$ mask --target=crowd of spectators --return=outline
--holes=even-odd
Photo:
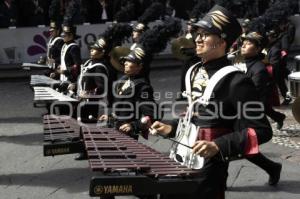
[[[5,28],[10,26],[23,27],[42,25],[49,25],[50,20],[49,13],[49,8],[53,5],[57,11],[57,15],[61,16],[62,21],[69,5],[73,6],[76,17],[74,20],[75,24],[88,23],[104,23],[107,21],[112,21],[116,20],[118,13],[131,2],[134,9],[131,10],[132,20],[137,20],[150,4],[157,1],[162,3],[164,6],[164,13],[161,17],[168,15],[170,15],[187,20],[191,17],[192,10],[199,1],[203,2],[208,9],[218,0],[0,0],[0,28]],[[275,0],[234,0],[234,6],[232,9],[239,18],[252,18],[261,15]],[[298,12],[298,4],[293,8]]]

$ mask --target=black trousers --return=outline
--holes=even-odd
[[[287,67],[279,65],[281,66],[273,67],[274,73],[274,78],[275,82],[277,85],[283,98],[286,98],[286,95],[288,90],[285,80],[288,72],[286,68]]]
[[[282,121],[285,116],[285,115],[279,112],[274,110],[272,106],[268,104],[265,104],[265,114],[269,117],[276,122],[278,122]]]
[[[246,159],[259,167],[265,171],[266,173],[271,174],[272,174],[272,171],[273,173],[275,167],[276,167],[278,163],[276,163],[273,161],[264,156],[263,154],[259,153],[251,157],[249,157]]]

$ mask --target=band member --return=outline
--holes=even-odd
[[[54,78],[58,76],[61,81],[66,83],[63,83],[60,89],[65,92],[67,86],[67,90],[75,92],[76,85],[77,79],[80,73],[81,57],[80,49],[78,45],[78,44],[74,41],[80,37],[76,35],[76,27],[69,23],[65,23],[63,26],[63,30],[62,35],[64,42],[64,44],[61,51],[61,63],[55,73],[51,73],[50,77]]]
[[[114,114],[116,117],[116,126],[120,131],[124,132],[137,139],[139,133],[143,127],[141,123],[141,118],[144,116],[149,116],[152,121],[156,111],[155,111],[153,95],[153,90],[149,81],[148,76],[149,67],[153,57],[153,54],[158,53],[165,49],[167,43],[172,36],[176,36],[181,31],[181,25],[178,20],[170,18],[160,25],[155,26],[144,33],[139,42],[139,46],[135,48],[126,56],[121,59],[124,64],[124,76],[120,79],[120,83],[116,85],[116,101],[112,109],[116,110]],[[107,120],[109,116],[103,115],[98,118],[101,120]]]
[[[136,48],[128,55],[121,59],[124,64],[124,76],[119,80],[115,90],[115,102],[113,107],[114,113],[113,113],[115,121],[115,127],[121,131],[138,140],[138,134],[139,136],[143,130],[144,132],[143,126],[140,121],[143,116],[149,116],[153,122],[154,115],[156,106],[153,95],[153,89],[149,82],[145,76],[145,69],[143,64],[145,59],[145,51],[141,48]],[[102,115],[98,120],[108,120],[109,115]]]
[[[267,32],[269,43],[267,47],[267,57],[270,64],[272,65],[275,82],[277,85],[281,94],[284,99],[285,100],[281,103],[284,105],[288,104],[292,101],[291,100],[290,96],[287,95],[288,89],[286,83],[285,84],[286,69],[283,63],[283,60],[281,54],[281,46],[279,45],[280,39],[280,34],[277,30],[273,29]]]
[[[50,65],[52,70],[53,70],[57,68],[60,64],[61,52],[62,46],[64,45],[64,41],[62,37],[60,37],[61,31],[61,26],[54,21],[51,21],[50,24],[49,33],[50,31],[50,39],[48,43],[47,54],[47,60],[49,67]]]
[[[90,55],[90,59],[86,61],[82,68],[80,77],[78,81],[78,93],[81,100],[85,102],[81,108],[81,115],[79,116],[82,122],[96,122],[99,114],[103,114],[103,108],[110,110],[113,104],[114,99],[113,92],[113,84],[117,77],[117,71],[110,63],[111,56],[110,58],[111,53],[115,47],[121,45],[123,41],[131,36],[132,28],[128,24],[118,23],[108,27],[101,35],[99,39],[91,46]],[[87,159],[87,155],[85,151],[74,158],[77,160],[82,160]]]
[[[132,51],[136,46],[140,39],[142,34],[148,29],[149,29],[148,24],[150,22],[158,19],[162,16],[163,12],[163,8],[164,9],[162,4],[158,2],[153,2],[138,19],[138,23],[134,25],[132,35],[132,39],[133,43],[131,47],[130,48]]]
[[[80,105],[80,113],[78,116],[80,119],[80,121],[86,123],[95,122],[99,114],[100,108],[105,108],[110,107],[113,101],[112,91],[112,85],[114,76],[109,68],[111,67],[107,61],[106,56],[107,56],[106,49],[107,45],[105,39],[100,37],[90,48],[90,59],[85,62],[82,67],[80,75],[78,79],[78,96],[81,102]],[[75,160],[87,160],[87,152],[85,151],[75,156]],[[96,102],[101,102],[101,105]]]
[[[112,89],[112,84],[113,80],[109,76],[113,76],[110,71],[109,67],[111,67],[105,58],[106,55],[105,50],[106,43],[104,39],[100,37],[95,43],[95,44],[90,47],[90,59],[85,62],[82,67],[80,77],[78,80],[78,94],[79,98],[87,101],[91,101],[95,102],[100,100],[106,102],[102,100],[106,99],[107,106],[111,105],[113,101],[111,89]],[[81,121],[89,121],[88,117],[91,115],[94,119],[99,115],[97,105],[93,104],[88,104],[84,108],[84,113],[81,114]]]
[[[264,58],[264,54],[260,53],[267,43],[267,40],[265,36],[257,32],[250,32],[242,38],[243,40],[243,44],[241,48],[241,54],[244,58],[246,64],[247,70],[246,75],[252,79],[255,85],[261,99],[265,106],[267,116],[268,116],[272,119],[277,122],[277,129],[281,129],[283,125],[283,122],[286,116],[283,114],[274,110],[268,102],[272,89],[272,84],[271,79],[265,66],[262,61]]]
[[[281,105],[286,105],[290,103],[292,99],[287,93],[288,89],[285,81],[289,73],[289,71],[286,65],[288,52],[289,40],[291,41],[293,38],[289,37],[283,32],[285,29],[288,22],[287,18],[294,13],[292,8],[294,4],[293,1],[289,1],[285,2],[281,1],[276,1],[267,9],[265,14],[260,18],[264,18],[268,20],[268,23],[265,23],[266,27],[266,33],[268,37],[269,43],[267,47],[267,57],[270,64],[272,65],[273,69],[274,78],[277,85],[284,100]],[[290,34],[291,33],[292,36],[294,31],[292,27]],[[281,42],[285,40],[287,42]]]
[[[113,97],[112,86],[113,82],[117,80],[117,71],[110,63],[110,54],[114,47],[121,45],[124,40],[130,36],[132,29],[129,25],[120,23],[108,27],[105,31],[95,43],[95,44],[91,46],[90,55],[91,59],[87,60],[83,66],[81,74],[81,78],[79,80],[79,86],[80,90],[79,92],[79,97],[84,98],[88,96],[95,98],[101,97],[101,100],[105,99],[108,107],[111,107],[113,102]],[[93,114],[94,118],[98,116]],[[103,95],[104,99],[100,96]]]
[[[197,192],[184,195],[168,195],[163,198],[208,198],[212,199],[219,198],[224,198],[225,182],[227,172],[228,162],[234,159],[246,157],[251,158],[251,155],[258,154],[260,149],[257,146],[270,140],[272,136],[272,130],[268,121],[263,113],[262,105],[259,101],[256,90],[251,80],[245,76],[242,72],[233,72],[221,79],[213,89],[213,94],[208,102],[208,106],[196,106],[192,119],[193,124],[200,127],[198,134],[198,139],[193,146],[193,153],[204,157],[204,165],[199,171],[199,175],[197,179],[198,185]],[[190,93],[192,101],[198,98],[202,95],[211,77],[221,69],[230,64],[226,57],[226,54],[232,44],[241,33],[241,28],[238,22],[229,11],[219,5],[215,5],[206,16],[194,24],[198,27],[196,41],[196,53],[203,61],[195,65],[190,70],[191,74],[190,83],[191,92]],[[177,124],[175,120],[173,124],[167,124],[156,121],[151,127],[154,134],[157,133],[167,136],[175,136]],[[251,103],[250,108],[258,108],[256,111],[245,108],[244,104]],[[248,113],[243,115],[236,114],[240,111],[245,111]]]
[[[139,23],[135,25],[133,29],[132,35],[132,39],[133,43],[130,48],[132,50],[136,47],[139,41],[141,36],[148,28],[146,25],[142,23]]]
[[[272,91],[272,81],[264,64],[262,60],[265,56],[261,52],[267,43],[266,36],[260,33],[256,32],[250,32],[242,38],[243,40],[243,44],[241,48],[241,54],[244,58],[246,64],[247,70],[246,75],[251,78],[255,86],[261,100],[265,106],[265,114],[278,123],[276,128],[281,129],[283,125],[283,122],[286,116],[283,114],[274,110],[270,104],[268,100]],[[267,172],[270,176],[269,181],[269,185],[275,185],[278,183],[282,166],[281,164],[272,161],[260,153],[248,159],[248,160],[260,167]]]
[[[230,48],[230,52],[231,54],[227,57],[234,63],[238,63],[242,61],[243,61],[241,55],[240,57],[240,52],[238,50],[241,48],[242,44],[242,40],[241,38],[247,34],[249,30],[250,19],[245,19],[241,24],[242,29],[242,33],[238,39],[234,42]],[[237,53],[234,53],[235,52]]]

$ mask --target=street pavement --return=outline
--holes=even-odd
[[[43,108],[33,108],[32,101],[33,97],[33,93],[29,86],[29,79],[23,79],[11,80],[7,79],[0,82],[0,150],[1,154],[0,159],[0,199],[84,199],[91,198],[88,193],[89,187],[89,179],[96,174],[90,171],[87,161],[74,161],[74,155],[66,155],[51,157],[43,157],[43,140],[42,115],[47,111]],[[261,151],[268,157],[283,164],[283,168],[280,183],[275,187],[271,187],[267,185],[268,175],[256,166],[245,160],[234,161],[230,163],[229,172],[229,177],[227,182],[228,190],[226,193],[226,198],[235,199],[250,199],[254,198],[265,199],[300,199],[300,151],[298,145],[300,145],[300,127],[294,119],[291,113],[290,106],[285,107],[280,107],[280,110],[286,113],[288,117],[282,131],[275,130],[276,123],[271,125],[274,127],[274,139],[261,147]],[[163,70],[156,70],[151,73],[151,80],[155,91],[161,93],[156,93],[157,98],[161,101],[169,100],[172,102],[176,97],[175,93],[179,90],[179,85],[180,69],[170,69]],[[149,140],[140,139],[140,141],[164,153],[168,153],[171,144],[168,140],[150,136]],[[136,198],[134,196],[116,197],[122,199]]]

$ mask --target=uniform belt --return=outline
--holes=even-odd
[[[232,132],[232,130],[227,128],[200,128],[198,132],[198,140],[202,140],[211,141],[221,136],[228,134]]]

